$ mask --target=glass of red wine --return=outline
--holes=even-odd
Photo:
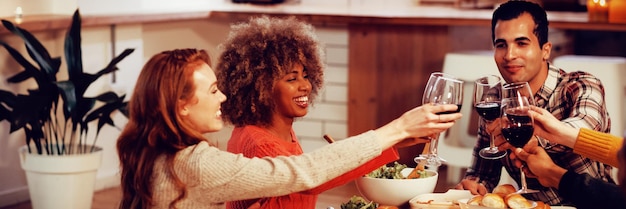
[[[422,103],[425,104],[429,103],[434,105],[443,104],[456,104],[458,107],[456,111],[437,113],[440,114],[447,114],[459,112],[462,106],[463,92],[463,81],[457,79],[451,75],[438,72],[434,72],[430,76],[423,96]],[[438,133],[429,137],[431,140],[428,154],[423,154],[413,159],[418,163],[423,160],[426,160],[426,164],[434,167],[439,166],[446,161],[437,155],[438,140],[442,133]]]
[[[477,79],[474,83],[474,94],[473,101],[474,107],[479,116],[488,124],[492,123],[495,119],[499,118],[501,114],[502,86],[502,80],[499,76],[493,75],[489,75]],[[485,159],[498,159],[504,157],[507,153],[504,151],[499,151],[495,143],[494,137],[490,133],[490,146],[484,148],[479,151],[480,156]]]
[[[522,148],[529,142],[532,137],[534,132],[533,123],[533,118],[529,115],[530,105],[534,105],[534,100],[532,96],[532,92],[527,82],[523,82],[519,83],[515,83],[505,84],[503,87],[503,98],[501,102],[501,108],[502,114],[500,122],[502,129],[502,134],[508,143],[516,147]],[[526,177],[523,170],[524,164],[520,167],[521,187],[516,193],[533,193],[538,191],[527,188]]]

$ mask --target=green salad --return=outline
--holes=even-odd
[[[407,168],[406,164],[401,164],[397,162],[394,162],[394,165],[391,167],[384,165],[377,169],[365,175],[368,177],[374,178],[395,179],[405,179],[406,177],[402,175],[401,171],[405,168]]]
[[[373,178],[394,179],[405,179],[410,178],[408,179],[419,178],[424,178],[429,177],[429,175],[427,171],[423,169],[414,169],[412,174],[408,176],[404,176],[401,172],[403,169],[408,167],[407,165],[398,163],[399,162],[394,162],[394,166],[387,166],[385,165],[365,175],[365,176]]]
[[[352,196],[348,202],[344,203],[341,204],[341,209],[375,209],[378,207],[378,203],[376,203],[372,201],[367,202],[364,198],[354,195],[356,196]]]

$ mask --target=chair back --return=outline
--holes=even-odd
[[[461,119],[457,120],[456,124],[446,131],[446,133],[441,135],[438,146],[438,154],[448,161],[444,164],[447,166],[447,183],[453,185],[459,182],[462,177],[462,170],[469,167],[471,165],[473,149],[477,139],[478,122],[479,118],[473,107],[472,101],[473,95],[474,81],[483,76],[491,74],[499,76],[499,72],[493,58],[493,51],[488,50],[484,51],[465,51],[453,52],[446,54],[442,72],[452,75],[464,81],[463,102],[462,107],[460,112],[464,115]]]
[[[584,71],[592,74],[600,79],[605,89],[605,102],[607,110],[611,119],[611,131],[610,133],[616,136],[622,136],[625,130],[626,110],[623,106],[626,102],[626,57],[593,56],[571,55],[564,55],[555,58],[552,63],[557,67],[569,72],[578,71]]]
[[[488,75],[500,75],[491,50],[481,50],[479,51],[463,51],[450,53],[446,54],[442,72],[451,74],[464,81],[464,91],[463,106],[460,111],[464,116],[452,127],[444,134],[440,138],[438,153],[441,157],[447,160],[446,165],[448,166],[446,183],[453,185],[457,184],[463,176],[461,170],[470,166],[472,162],[473,148],[476,144],[479,118],[478,114],[474,111],[473,100],[474,81],[481,77]],[[501,170],[500,182],[497,184],[511,184],[517,187],[517,184],[503,167]]]
[[[443,141],[449,145],[463,147],[470,149],[475,145],[477,138],[478,123],[477,122],[479,118],[474,109],[472,102],[474,86],[474,81],[479,78],[490,74],[500,76],[498,69],[493,58],[493,51],[487,50],[479,51],[466,51],[454,52],[446,54],[442,72],[452,75],[464,81],[463,102],[461,112],[464,116],[452,127],[446,133]],[[466,159],[464,164],[469,165],[471,158],[464,156]],[[443,150],[439,148],[440,152]]]

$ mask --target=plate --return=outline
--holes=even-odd
[[[458,199],[468,199],[474,196],[467,190],[461,190],[451,189],[444,193],[431,193],[419,195],[409,200],[409,204],[411,209],[461,209]]]
[[[471,205],[466,204],[469,199],[460,199],[458,200],[461,209],[493,209],[495,208],[487,207],[483,206]],[[535,201],[529,200],[527,201],[531,203],[531,207],[528,209],[531,209],[537,207],[537,203]],[[553,207],[550,208],[553,209]]]
[[[461,190],[451,189],[444,193],[431,193],[419,195],[409,200],[409,204],[411,209],[492,209],[487,207],[470,205],[465,204],[468,200],[474,196],[467,190]],[[575,207],[567,206],[549,206],[553,209],[576,209]],[[533,207],[537,207],[537,202],[530,200],[528,200],[532,203]]]

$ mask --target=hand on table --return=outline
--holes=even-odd
[[[478,179],[473,179],[465,178],[467,179],[463,179],[460,183],[456,185],[455,189],[464,190],[469,190],[471,194],[476,195],[484,195],[488,192],[486,186],[478,181]]]

